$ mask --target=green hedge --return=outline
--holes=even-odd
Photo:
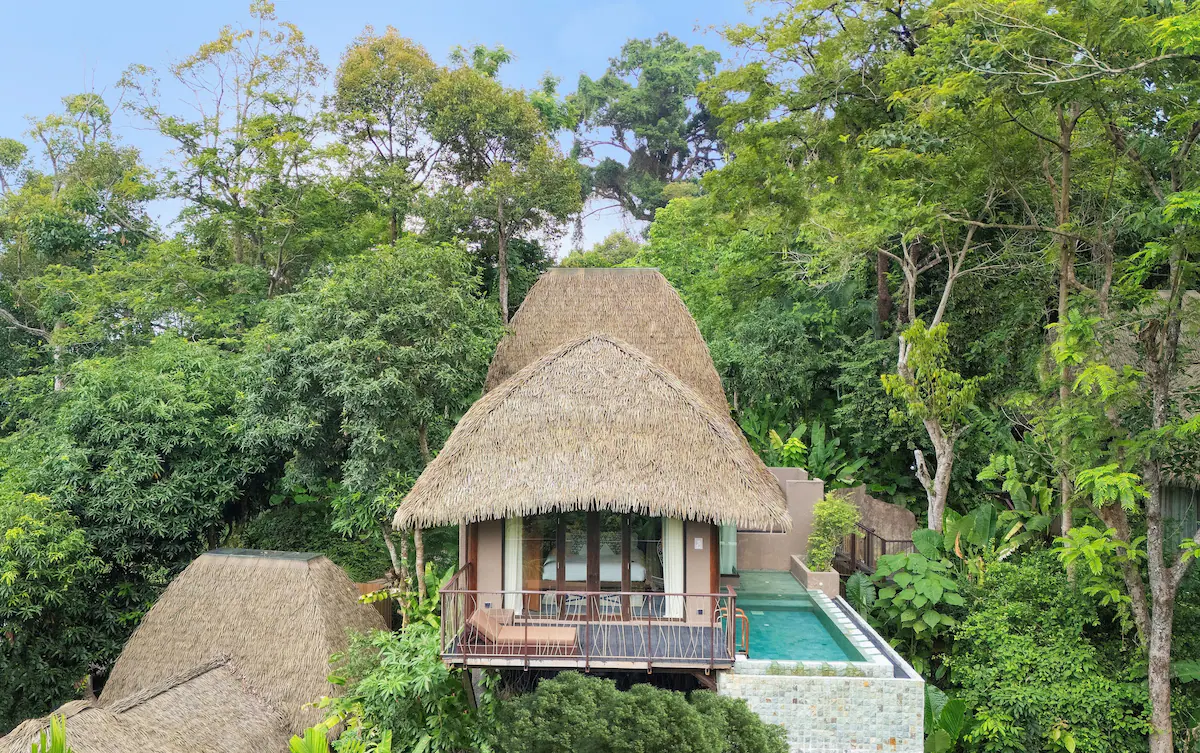
[[[612,681],[570,672],[540,682],[535,691],[501,703],[497,716],[495,748],[500,753],[639,753],[647,751],[671,751],[675,753],[787,753],[782,727],[767,725],[746,706],[745,702],[702,690],[687,694],[640,684],[621,692]]]

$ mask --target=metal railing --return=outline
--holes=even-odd
[[[882,538],[872,529],[859,523],[855,525],[855,530],[843,540],[839,546],[834,559],[834,567],[842,576],[848,576],[854,572],[859,571],[871,574],[875,573],[878,557],[889,554],[908,553],[915,551],[911,540],[895,540]]]
[[[471,564],[459,569],[441,591],[441,648],[443,659],[451,664],[468,665],[603,668],[636,668],[713,669],[732,665],[735,653],[736,593],[730,588],[723,594],[671,593],[639,591],[500,591],[469,588]]]

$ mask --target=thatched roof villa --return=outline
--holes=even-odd
[[[783,489],[746,442],[730,416],[721,383],[699,330],[677,293],[656,269],[553,269],[532,287],[492,360],[483,397],[465,414],[443,449],[422,474],[396,513],[396,528],[459,524],[461,570],[443,593],[444,658],[461,665],[700,669],[728,666],[733,660],[732,636],[721,626],[731,595],[720,588],[718,527],[781,531],[791,526]]]
[[[265,750],[286,750],[289,737],[322,720],[322,712],[304,706],[338,690],[327,680],[330,656],[348,647],[347,629],[362,632],[384,628],[378,611],[357,601],[358,591],[342,570],[320,554],[226,549],[203,553],[170,584],[125,645],[98,702],[72,701],[54,712],[67,717],[68,742],[76,753],[117,753],[152,750],[167,753],[252,753]],[[0,740],[0,753],[26,752],[49,722],[44,718],[24,722]]]

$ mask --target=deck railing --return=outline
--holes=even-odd
[[[605,668],[663,668],[711,670],[732,665],[735,653],[736,593],[730,588],[724,594],[670,593],[635,591],[503,591],[470,589],[470,564],[459,569],[441,591],[441,647],[443,658],[450,664],[475,665]]]
[[[846,537],[839,546],[834,561],[834,566],[842,576],[847,576],[858,570],[870,574],[875,573],[878,557],[889,554],[908,553],[915,551],[911,540],[900,540],[886,539],[880,536],[872,529],[859,523],[851,534]]]

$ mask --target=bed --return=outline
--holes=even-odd
[[[600,546],[600,580],[608,582],[622,582],[622,559],[619,553],[614,552],[606,543]],[[569,554],[565,563],[565,582],[587,582],[587,563],[586,554],[582,553],[578,555]],[[630,578],[632,583],[641,583],[647,581],[647,576],[643,551],[635,547],[631,553],[630,562]],[[552,550],[543,564],[542,577],[544,581],[556,581],[558,576],[558,552],[556,548]]]

